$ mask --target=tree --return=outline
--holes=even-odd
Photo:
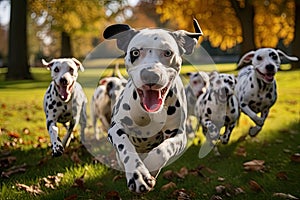
[[[60,32],[60,50],[61,48],[60,56],[63,57],[80,56],[78,52],[86,45],[86,42],[83,46],[82,38],[90,38],[90,45],[92,42],[92,37],[99,37],[101,28],[106,24],[103,22],[105,18],[105,13],[104,4],[101,4],[101,1],[97,0],[80,1],[68,0],[55,0],[51,1],[35,0],[29,0],[30,4],[30,10],[33,14],[35,20],[38,25],[42,31],[50,35],[54,32]],[[74,50],[74,45],[79,47],[79,49]],[[77,42],[77,38],[81,38],[80,42]]]
[[[296,9],[295,14],[296,12],[295,21],[295,35],[294,42],[292,44],[292,51],[293,55],[297,56],[300,60],[300,24],[300,1],[298,0],[296,0]],[[299,61],[297,62],[293,62],[292,65],[292,69],[300,68],[300,63]]]
[[[27,2],[26,0],[11,0],[11,15],[9,29],[9,42],[8,65],[8,72],[6,75],[6,79],[11,80],[33,79],[32,78],[29,68],[27,50],[27,24],[26,20]]]
[[[217,1],[197,0],[193,1],[179,0],[174,1],[170,0],[165,0],[157,5],[157,13],[161,14],[161,20],[164,21],[170,20],[180,28],[185,29],[189,28],[188,19],[195,17],[199,20],[200,25],[204,33],[205,38],[209,40],[213,47],[218,47],[225,50],[238,44],[242,45],[242,53],[257,48],[265,46],[275,47],[281,39],[286,46],[292,42],[294,35],[294,30],[295,0],[275,0],[271,1],[267,0],[263,1],[259,0],[229,0]]]

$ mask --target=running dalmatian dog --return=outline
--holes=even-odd
[[[250,128],[249,135],[252,137],[256,136],[261,130],[264,123],[268,115],[270,109],[276,101],[277,97],[276,82],[274,77],[281,64],[281,58],[285,57],[287,59],[291,61],[296,61],[299,59],[296,57],[289,56],[280,50],[269,48],[262,48],[255,51],[251,51],[245,54],[240,60],[238,64],[238,69],[243,67],[240,71],[238,75],[237,86],[236,84],[235,90],[239,103],[240,110],[247,115],[255,122],[256,126]],[[256,114],[261,113],[260,117]]]
[[[231,133],[236,124],[239,117],[239,110],[237,98],[234,94],[234,90],[236,82],[234,75],[226,74],[220,74],[214,70],[209,76],[209,85],[206,89],[204,93],[199,96],[195,108],[195,113],[202,127],[203,134],[205,135],[208,143],[213,147],[214,147],[215,155],[220,155],[217,148],[213,142],[220,139],[223,144],[227,144],[230,138]],[[225,132],[220,136],[220,129],[225,125]],[[195,90],[196,94],[204,89],[199,90]]]
[[[117,77],[104,77],[106,78],[102,78],[99,82],[99,86],[96,88],[92,97],[91,104],[91,112],[94,130],[96,137],[96,139],[99,139],[99,131],[97,127],[97,122],[99,118],[101,122],[103,131],[107,131],[109,129],[111,121],[112,108],[119,97],[125,86],[127,82]]]
[[[73,129],[75,128],[78,123],[80,123],[81,129],[81,141],[84,141],[84,132],[86,125],[86,107],[87,99],[80,84],[76,81],[78,76],[78,70],[84,71],[84,69],[81,63],[77,59],[73,58],[61,58],[59,59],[52,59],[49,63],[44,60],[42,62],[47,68],[51,70],[51,74],[52,80],[44,96],[44,110],[46,118],[47,129],[49,133],[52,145],[52,156],[57,157],[62,155],[65,147],[69,144],[72,134]],[[58,135],[58,131],[57,122],[61,123],[67,128],[67,132],[62,141],[60,139]],[[70,126],[65,125],[68,121]]]
[[[104,32],[104,38],[109,39],[116,39],[118,48],[125,52],[125,64],[129,77],[128,82],[113,110],[113,114],[111,127],[108,132],[108,138],[116,150],[119,163],[123,168],[126,174],[127,184],[129,190],[137,193],[145,193],[153,189],[156,182],[156,177],[161,169],[168,163],[177,158],[182,154],[186,147],[185,121],[187,116],[187,110],[186,99],[183,85],[179,75],[181,67],[183,54],[191,54],[193,51],[198,39],[202,34],[201,30],[196,20],[194,20],[194,25],[197,33],[191,33],[181,30],[172,32],[161,29],[148,29],[136,30],[124,24],[117,24],[109,26]]]

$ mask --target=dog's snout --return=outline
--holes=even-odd
[[[141,72],[141,78],[145,84],[149,85],[153,85],[157,83],[158,83],[158,82],[160,78],[158,74],[154,72],[156,71],[149,69],[143,69]]]
[[[271,72],[275,71],[275,66],[272,64],[268,64],[267,66],[266,64],[266,69],[267,71],[271,71]]]
[[[67,85],[68,84],[68,80],[66,78],[62,78],[61,77],[60,82],[62,85]]]

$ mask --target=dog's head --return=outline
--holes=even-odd
[[[285,58],[291,61],[298,61],[298,59],[299,58],[286,55],[285,53],[280,50],[278,50],[271,48],[262,48],[255,51],[251,51],[245,54],[240,60],[238,64],[238,68],[241,66],[245,65],[252,64],[256,71],[258,78],[262,80],[266,83],[271,83],[273,82],[275,73],[277,72],[280,66],[282,57],[283,58]]]
[[[203,72],[190,72],[186,74],[188,75],[190,79],[189,84],[192,90],[194,95],[198,98],[201,94],[206,93],[207,88],[208,88],[210,83],[209,82],[209,77],[207,73]]]
[[[62,58],[58,59],[54,59],[49,62],[50,63],[46,62],[43,58],[42,62],[46,67],[47,65],[47,69],[51,70],[51,75],[52,79],[54,82],[58,92],[61,99],[66,102],[70,100],[73,89],[78,76],[78,70],[84,71],[84,69],[81,63],[77,59],[73,58]]]
[[[173,83],[175,78],[179,73],[181,68],[182,60],[181,56],[184,54],[191,54],[193,51],[198,39],[202,34],[201,30],[196,20],[195,19],[194,24],[197,33],[191,33],[181,30],[173,32],[161,29],[148,29],[136,30],[127,25],[121,24],[117,24],[107,27],[103,34],[105,39],[116,39],[118,48],[125,52],[125,63],[128,74],[132,80],[140,99],[140,102],[145,111],[150,112],[157,112],[163,107],[163,103],[167,95],[169,90]]]
[[[104,85],[106,88],[106,93],[109,98],[110,98],[112,106],[113,105],[114,105],[117,99],[118,99],[126,84],[125,79],[123,80],[117,77],[105,77],[99,81],[99,85]]]

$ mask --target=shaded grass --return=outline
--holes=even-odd
[[[262,131],[255,139],[247,138],[243,141],[237,141],[240,137],[246,135],[248,130],[252,123],[246,116],[242,116],[238,127],[234,130],[230,144],[218,146],[222,157],[216,157],[211,153],[203,159],[198,158],[200,145],[194,145],[189,148],[180,159],[163,169],[158,179],[154,191],[142,196],[134,195],[128,191],[123,173],[106,167],[96,161],[77,140],[73,141],[62,157],[52,159],[49,145],[50,141],[46,128],[44,114],[42,108],[43,96],[50,79],[50,74],[47,70],[32,69],[35,81],[24,81],[10,82],[0,81],[0,143],[1,147],[0,158],[5,157],[4,152],[9,152],[11,156],[15,156],[17,160],[9,166],[16,166],[26,164],[26,172],[12,175],[9,179],[0,177],[0,199],[63,199],[69,197],[76,199],[105,199],[110,191],[116,191],[122,199],[177,199],[173,194],[174,188],[163,192],[160,188],[169,181],[161,175],[167,170],[179,171],[183,166],[190,170],[203,166],[199,176],[189,175],[185,179],[175,178],[171,179],[177,185],[177,189],[184,188],[193,199],[209,199],[216,194],[215,187],[219,185],[224,185],[228,188],[242,188],[246,193],[235,195],[228,189],[228,194],[217,194],[225,199],[271,199],[274,192],[290,193],[300,198],[300,176],[299,163],[291,162],[290,155],[300,151],[299,133],[300,127],[299,110],[300,100],[300,76],[299,71],[278,72],[277,76],[279,96],[277,102],[273,107]],[[101,70],[95,68],[87,70],[79,76],[79,80],[82,84],[87,95],[90,98],[102,72]],[[255,159],[265,160],[266,169],[262,172],[248,172],[243,169],[243,163]],[[62,172],[65,176],[55,189],[46,188],[41,179],[50,175],[55,175]],[[40,184],[44,193],[37,197],[16,188],[16,183],[22,183],[28,185],[35,185]],[[256,181],[263,189],[257,192],[252,190],[249,184],[251,180]],[[84,187],[74,187],[74,180],[84,175]],[[247,155],[243,157],[236,154],[237,150],[241,147],[245,148]],[[286,179],[282,180],[277,176],[280,171],[286,173]],[[81,161],[77,163],[72,158],[76,154]],[[19,137],[10,137],[9,133],[17,133]],[[184,71],[194,70],[190,67],[183,67]],[[9,170],[5,167],[1,168],[0,172]],[[224,178],[224,182],[218,181],[218,177]],[[23,130],[28,128],[29,134]],[[198,135],[201,139],[201,131]],[[110,71],[104,72],[109,75]]]

